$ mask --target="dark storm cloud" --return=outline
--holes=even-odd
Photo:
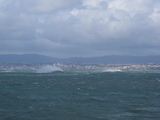
[[[121,54],[130,55],[156,55],[160,53],[160,21],[160,2],[157,0],[129,0],[131,1],[125,0],[0,0],[0,53],[36,53],[48,55],[58,57],[81,56],[89,56],[112,55],[112,54],[117,55]]]

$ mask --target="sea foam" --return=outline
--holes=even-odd
[[[102,70],[102,72],[121,72],[123,70],[117,69],[106,69]]]
[[[38,73],[50,73],[58,71],[62,71],[60,72],[64,71],[60,68],[56,66],[48,65],[44,66],[43,66],[36,71]]]

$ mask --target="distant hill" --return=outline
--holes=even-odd
[[[112,56],[105,56],[97,57],[83,58],[79,57],[81,58],[70,58],[66,59],[67,62],[76,63],[94,63],[109,64],[146,64],[153,63],[157,64],[160,63],[160,56],[120,56],[116,55],[118,56],[110,55]]]
[[[145,64],[152,63],[159,64],[160,62],[160,56],[115,56],[109,56],[93,57],[83,58],[83,57],[65,58],[56,58],[42,55],[34,54],[24,54],[20,55],[12,54],[6,54],[4,55],[0,55],[0,63],[58,63],[56,62],[65,63],[73,63],[73,64],[77,63],[81,64],[84,63],[103,64]]]
[[[56,58],[46,56],[42,55],[34,54],[24,54],[20,55],[14,54],[8,54],[4,55],[0,55],[0,63],[49,63],[54,61],[58,61],[58,59]]]

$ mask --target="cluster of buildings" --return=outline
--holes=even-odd
[[[36,70],[42,67],[47,65],[54,66],[58,67],[64,70],[103,70],[107,69],[120,70],[130,70],[134,71],[139,70],[145,71],[150,70],[160,70],[160,64],[68,64],[60,63],[56,63],[54,64],[0,64],[0,70]]]
[[[160,64],[82,64],[78,65],[77,63],[77,65],[73,64],[72,66],[72,64],[68,65],[64,64],[57,64],[55,65],[65,70],[103,70],[107,69],[120,70],[140,70],[144,71],[151,70],[160,70]]]

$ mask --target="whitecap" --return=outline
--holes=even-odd
[[[56,66],[49,65],[43,66],[35,72],[40,73],[50,73],[58,71],[62,72],[63,70],[60,68]]]
[[[106,70],[102,70],[102,72],[121,72],[123,70],[117,69],[104,69]]]

